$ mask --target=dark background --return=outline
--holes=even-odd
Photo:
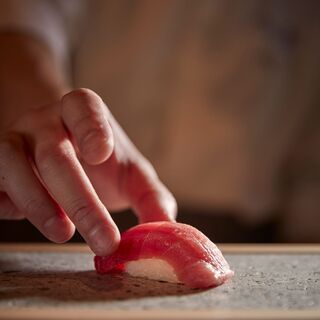
[[[257,225],[252,225],[240,221],[232,217],[229,212],[225,212],[217,209],[217,213],[213,215],[212,212],[197,212],[194,210],[181,209],[177,221],[192,225],[200,230],[208,236],[214,242],[234,243],[238,242],[251,243],[278,242],[284,242],[278,232],[279,225],[281,225],[280,221],[273,220]],[[0,242],[49,242],[31,223],[25,220],[17,221],[12,221],[0,220]],[[128,211],[120,212],[113,214],[113,218],[121,231],[123,231],[137,223],[135,215],[129,210]],[[84,242],[81,236],[77,231],[74,236],[70,241],[73,242]]]

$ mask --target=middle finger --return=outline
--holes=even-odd
[[[35,160],[36,166],[42,179],[49,191],[57,202],[64,210],[70,218],[93,251],[98,255],[107,255],[116,249],[120,238],[119,232],[109,213],[98,197],[90,181],[86,175],[77,157],[71,142],[63,132],[58,139],[55,136],[54,142],[49,142],[53,139],[41,139],[47,143],[38,143],[35,149]]]

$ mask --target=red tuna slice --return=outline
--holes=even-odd
[[[181,282],[192,288],[201,288],[214,287],[222,284],[233,275],[233,272],[224,258],[221,252],[214,243],[207,238],[204,234],[192,226],[180,223],[172,222],[153,222],[138,225],[126,231],[122,235],[120,245],[114,253],[108,256],[96,256],[94,260],[96,269],[98,273],[107,273],[117,270],[122,270],[130,274],[129,266],[129,262],[142,260],[146,267],[151,266],[148,261],[156,261],[156,265],[163,261],[170,266],[171,271],[166,269],[166,272],[173,272],[175,279],[171,282]],[[153,275],[152,270],[147,277],[154,279],[161,280],[158,275]]]

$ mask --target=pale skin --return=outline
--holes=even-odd
[[[96,255],[108,255],[117,248],[120,238],[119,230],[113,221],[109,211],[115,211],[132,207],[140,222],[175,220],[177,207],[175,199],[158,177],[152,165],[136,148],[114,118],[106,105],[96,93],[88,89],[72,89],[68,82],[63,69],[51,50],[38,39],[24,34],[0,34],[0,182],[0,219],[27,219],[44,235],[53,242],[62,243],[68,241],[72,236],[76,228]]]

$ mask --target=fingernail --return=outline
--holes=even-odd
[[[47,220],[43,226],[44,231],[44,235],[52,241],[58,243],[62,243],[68,241],[72,236],[74,232],[74,226],[73,228],[68,225],[67,221],[59,216],[54,216]]]
[[[96,255],[103,256],[107,256],[115,251],[119,243],[120,239],[120,235],[118,230],[117,230],[116,226],[112,226],[100,224],[89,233],[89,245]]]

